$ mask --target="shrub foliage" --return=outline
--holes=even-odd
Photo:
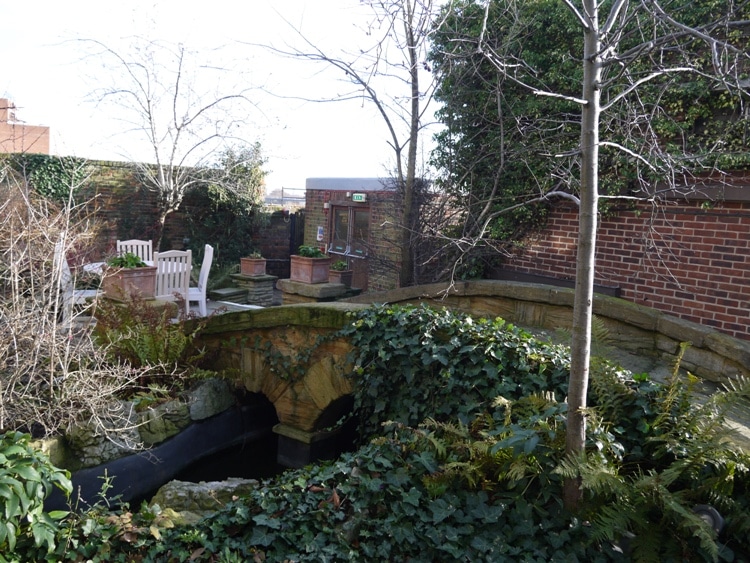
[[[17,432],[8,432],[0,436],[0,562],[15,561],[17,556],[28,550],[38,549],[43,553],[50,553],[55,549],[56,535],[60,533],[57,522],[66,513],[58,512],[48,513],[44,511],[44,500],[55,486],[70,494],[72,487],[68,474],[54,467],[46,456],[30,445],[30,435]]]
[[[351,324],[342,331],[354,344],[355,414],[361,422],[362,446],[336,460],[284,473],[195,526],[171,528],[170,514],[155,506],[137,512],[96,513],[70,520],[65,544],[58,544],[59,557],[114,561],[605,561],[745,561],[750,553],[749,457],[731,443],[725,422],[731,406],[748,399],[750,384],[743,384],[699,402],[693,395],[693,383],[677,372],[663,385],[603,361],[594,362],[586,453],[579,460],[564,457],[567,363],[565,347],[543,343],[512,325],[421,307],[378,307],[354,313]],[[565,513],[559,496],[563,478],[577,476],[585,493],[583,509],[577,514]],[[697,505],[711,505],[727,523],[719,532],[693,512]]]

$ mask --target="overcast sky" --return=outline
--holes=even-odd
[[[116,111],[91,101],[99,70],[94,62],[86,59],[81,39],[96,39],[116,48],[120,41],[136,35],[183,45],[200,53],[218,53],[225,66],[237,65],[255,106],[247,111],[248,125],[242,135],[250,141],[260,141],[269,160],[268,190],[304,188],[306,177],[383,177],[392,161],[385,125],[370,104],[359,101],[319,104],[279,98],[262,92],[261,87],[280,95],[320,98],[345,91],[339,75],[311,61],[301,64],[279,58],[247,44],[300,44],[292,25],[330,53],[337,49],[356,50],[358,42],[367,40],[361,29],[369,21],[371,12],[357,0],[256,0],[241,2],[230,0],[132,0],[124,3],[99,0],[26,0],[22,2],[0,2],[0,97],[10,98],[17,105],[16,118],[29,124],[50,126],[53,154],[112,160],[148,159],[148,145],[139,137],[124,135]]]

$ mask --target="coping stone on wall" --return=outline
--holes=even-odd
[[[716,383],[726,383],[737,379],[741,372],[741,368],[735,363],[725,356],[719,355],[705,348],[699,348],[692,346],[688,346],[685,351],[679,366],[706,380]]]
[[[703,347],[706,336],[714,332],[711,328],[700,325],[699,324],[665,314],[659,316],[657,328],[658,332],[679,342],[689,342],[694,346]]]
[[[704,345],[709,350],[724,357],[730,358],[736,362],[747,371],[750,370],[750,342],[742,341],[725,334],[717,332],[712,332],[706,336]]]
[[[657,331],[658,321],[662,313],[654,309],[649,308],[618,298],[606,296],[595,296],[594,303],[594,314],[598,316],[604,316],[626,322],[631,325],[650,331]]]
[[[205,326],[201,331],[201,335],[209,335],[237,331],[265,328],[271,328],[286,325],[336,329],[341,328],[350,310],[366,308],[367,304],[357,305],[340,301],[336,302],[278,306],[228,313],[210,317]]]

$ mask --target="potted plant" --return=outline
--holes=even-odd
[[[344,260],[337,260],[331,264],[329,271],[329,283],[339,283],[344,285],[347,287],[351,287],[353,272],[349,267],[347,262]]]
[[[130,300],[135,294],[145,299],[154,299],[156,287],[156,276],[157,270],[156,266],[149,266],[136,254],[127,252],[123,254],[108,260],[102,281],[102,289],[106,297],[114,300],[123,301]]]
[[[298,253],[290,256],[290,277],[291,281],[314,284],[328,282],[328,274],[331,258],[325,254],[322,250],[316,247],[307,245],[303,245],[298,248]]]
[[[266,271],[266,260],[259,252],[255,251],[244,257],[240,257],[241,269],[240,274],[248,276],[256,276],[265,275]]]

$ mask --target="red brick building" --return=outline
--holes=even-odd
[[[49,127],[27,125],[16,118],[16,107],[9,99],[0,98],[0,153],[33,153],[50,154],[50,134]]]
[[[398,244],[399,233],[397,227],[400,210],[400,195],[388,185],[387,179],[369,178],[308,178],[306,182],[306,198],[304,244],[321,247],[336,260],[346,260],[354,273],[352,285],[365,291],[379,291],[393,289],[398,286],[398,272],[400,252]]]

